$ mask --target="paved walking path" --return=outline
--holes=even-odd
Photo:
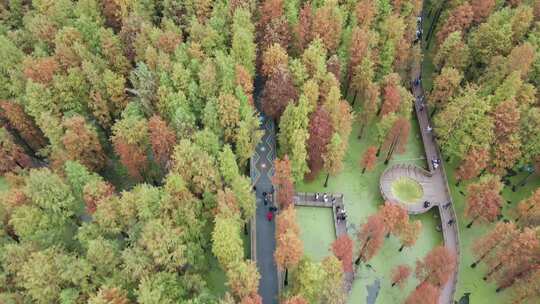
[[[276,244],[275,239],[275,220],[268,221],[266,217],[268,210],[268,206],[264,206],[262,192],[270,193],[272,190],[272,185],[271,178],[274,172],[275,146],[275,125],[271,118],[265,118],[262,122],[262,127],[264,130],[264,134],[251,159],[250,166],[250,172],[252,183],[256,188],[256,199],[257,205],[256,214],[252,222],[252,245],[252,259],[256,261],[261,278],[259,284],[259,294],[263,300],[263,304],[278,304],[278,282],[277,268],[274,258],[274,253]],[[262,84],[258,78],[255,83],[255,103],[260,110],[260,95]]]
[[[347,219],[338,221],[337,217],[338,213],[338,205],[343,211],[344,207],[343,201],[344,197],[342,193],[327,193],[328,197],[328,201],[324,201],[322,196],[316,199],[315,193],[311,193],[297,192],[293,198],[295,206],[306,206],[315,207],[332,208],[336,238],[337,238],[343,234],[347,234]],[[344,280],[343,287],[345,291],[349,294],[351,291],[355,275],[353,271],[349,272],[344,272]],[[332,201],[332,198],[335,198],[335,201]]]
[[[460,260],[459,241],[459,235],[457,225],[457,220],[449,190],[448,184],[441,154],[434,135],[433,130],[429,130],[427,126],[432,127],[427,107],[419,102],[420,97],[425,95],[421,84],[413,87],[413,94],[417,100],[415,103],[415,110],[421,131],[421,134],[427,161],[428,171],[413,165],[395,165],[386,170],[381,177],[380,184],[381,192],[384,198],[401,204],[412,214],[424,213],[436,205],[440,214],[444,243],[446,247],[456,255],[458,265]],[[402,203],[392,195],[390,186],[393,180],[401,177],[408,177],[416,180],[422,185],[424,192],[424,197],[413,204]],[[450,304],[454,303],[454,295],[457,283],[459,264],[446,285],[442,288],[439,300],[439,304]],[[440,160],[440,165],[435,169],[431,161],[436,159]],[[432,204],[427,208],[422,204],[426,199]],[[413,81],[420,75],[417,73],[412,75]]]

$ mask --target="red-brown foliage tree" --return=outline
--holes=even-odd
[[[483,222],[492,222],[496,220],[500,213],[503,199],[500,193],[503,187],[503,185],[497,176],[488,175],[481,178],[479,182],[470,184],[467,189],[468,193],[467,198],[467,203],[465,209],[465,216],[472,220],[467,226],[469,229],[475,221],[479,220]]]
[[[89,214],[93,214],[97,209],[98,204],[104,200],[110,197],[114,194],[114,186],[108,182],[102,181],[96,181],[94,182],[90,182],[85,185],[83,189],[83,198],[85,205],[86,210]]]
[[[280,118],[287,105],[296,101],[298,97],[298,93],[295,87],[291,76],[289,72],[284,66],[271,75],[265,85],[262,97],[262,101],[264,113],[276,120]]]
[[[354,73],[355,69],[362,61],[366,57],[368,53],[369,34],[366,28],[355,27],[352,32],[351,43],[349,49],[349,56],[350,56],[348,69],[348,73],[346,87],[346,91],[348,94],[348,89]]]
[[[356,10],[356,15],[358,23],[361,27],[363,27],[368,28],[371,24],[375,18],[377,9],[376,10],[375,2],[370,0],[359,0],[357,3],[355,10]]]
[[[404,286],[405,281],[407,280],[411,273],[411,268],[407,265],[399,265],[393,269],[392,274],[392,287],[396,286],[396,285],[400,287],[401,288],[405,287]]]
[[[327,146],[331,139],[333,132],[333,128],[331,124],[331,118],[328,112],[322,107],[318,107],[318,109],[311,115],[309,125],[309,138],[307,142],[308,160],[308,164],[310,168],[310,178],[315,178],[315,177],[323,167],[324,163],[323,156],[327,150]]]
[[[299,13],[299,19],[296,31],[297,33],[298,41],[299,53],[305,49],[312,39],[312,34],[311,29],[313,20],[312,11],[312,7],[310,2],[305,2]]]
[[[376,255],[382,246],[384,241],[386,231],[384,222],[382,218],[379,214],[375,214],[368,217],[367,221],[362,227],[357,236],[358,240],[361,245],[360,251],[355,263],[357,265],[362,261],[366,262]]]
[[[7,120],[8,126],[16,130],[28,146],[35,152],[44,147],[47,143],[42,132],[35,124],[31,117],[25,113],[23,107],[16,103],[8,101],[0,101],[0,118]]]
[[[23,64],[24,68],[24,74],[26,78],[38,83],[42,84],[47,85],[51,83],[53,79],[54,73],[58,70],[59,66],[54,57],[46,57],[42,58],[35,58],[37,59],[30,58],[26,59]]]
[[[94,171],[100,171],[106,164],[106,157],[101,145],[96,131],[86,123],[84,117],[77,115],[64,120],[63,125],[66,130],[62,138],[62,142],[66,150],[68,159],[79,161],[82,164]]]
[[[421,284],[428,283],[432,284],[435,286],[442,287],[450,278],[456,269],[457,263],[455,254],[445,247],[443,246],[438,246],[430,251],[424,258],[423,261],[417,261],[416,266],[416,277],[421,280]]]
[[[25,153],[24,149],[15,143],[11,135],[4,128],[0,128],[0,174],[4,175],[8,172],[14,171],[17,168],[28,168],[32,165],[32,161],[30,157]]]
[[[489,159],[489,153],[486,149],[480,148],[472,148],[468,152],[458,168],[455,175],[458,184],[464,180],[469,180],[475,178],[487,167]]]
[[[381,109],[381,115],[383,116],[397,111],[399,107],[401,102],[401,98],[400,94],[399,89],[396,83],[390,82],[385,85],[383,89],[383,103]]]
[[[328,59],[327,64],[327,71],[333,74],[338,81],[341,79],[341,63],[338,56],[337,55],[333,55]]]
[[[277,196],[277,202],[280,208],[284,209],[293,204],[294,190],[294,185],[291,173],[291,165],[289,159],[286,154],[282,160],[278,159],[275,160],[275,173],[272,179],[272,183],[276,186]]]
[[[288,49],[291,39],[291,35],[289,25],[285,17],[283,16],[272,20],[268,23],[264,29],[263,34],[260,40],[259,46],[261,50],[266,50],[270,46],[276,43],[283,47],[284,49]]]
[[[495,281],[498,285],[497,292],[513,285],[516,280],[521,278],[533,270],[540,265],[540,257],[538,253],[540,249],[540,242],[535,229],[525,228],[522,232],[512,238],[502,247],[498,248],[497,254],[488,259],[489,270],[483,280]]]
[[[241,300],[240,304],[262,304],[262,300],[261,296],[256,293],[253,293],[245,297]]]
[[[377,147],[375,146],[369,146],[364,153],[364,154],[360,161],[360,166],[363,168],[362,171],[363,174],[366,170],[369,171],[373,170],[376,164],[377,158],[376,154],[377,152]]]
[[[540,224],[540,188],[538,188],[531,196],[521,201],[518,205],[516,210],[518,215],[515,221],[520,224],[526,226],[532,226]]]
[[[496,3],[495,0],[471,0],[471,6],[474,14],[473,17],[473,21],[476,23],[480,23],[484,21],[493,11],[495,7]]]
[[[396,150],[400,153],[404,153],[405,151],[411,127],[410,122],[407,118],[403,117],[397,118],[387,134],[385,140],[382,145],[382,150],[390,152],[388,154],[386,164],[388,161]]]
[[[473,10],[471,6],[467,1],[465,3],[455,8],[451,13],[447,20],[446,20],[437,34],[437,39],[439,46],[452,32],[459,31],[464,32],[471,24],[473,20],[474,14]]]
[[[299,236],[300,230],[296,220],[296,212],[293,206],[289,206],[278,215],[276,219],[276,249],[274,255],[275,260],[279,270],[282,271],[285,269],[285,285],[287,285],[287,279],[288,269],[296,266],[299,262],[303,255],[303,244]]]
[[[408,212],[403,208],[397,204],[389,202],[385,202],[378,211],[385,224],[385,229],[388,234],[393,234],[397,235],[408,223],[409,219]]]
[[[122,27],[121,8],[118,1],[112,0],[101,0],[102,6],[102,12],[105,19],[105,24],[110,27],[117,31]]]
[[[487,257],[491,254],[495,252],[494,250],[499,246],[504,246],[511,238],[519,233],[515,224],[510,222],[508,223],[499,222],[498,224],[485,235],[476,240],[473,245],[472,250],[476,260],[471,264],[471,268],[474,268]]]
[[[519,148],[520,143],[518,137],[514,136],[519,132],[520,116],[520,111],[517,102],[513,100],[506,100],[497,105],[493,113],[494,121],[495,145],[493,151],[493,162],[489,172],[501,175],[505,174],[507,169],[512,168],[519,159],[521,155],[521,152]]]
[[[314,16],[312,26],[312,32],[314,36],[320,38],[330,54],[334,54],[337,50],[341,38],[342,24],[341,25],[342,20],[338,8],[334,6],[337,5],[337,2],[326,2],[325,5],[317,9]]]
[[[434,304],[438,303],[440,293],[440,289],[426,282],[419,285],[409,296],[406,300],[404,304]]]
[[[293,296],[293,297],[286,300],[285,300],[284,304],[308,304],[308,301],[306,300],[301,296],[297,295],[298,296]]]
[[[173,149],[176,142],[176,136],[173,130],[167,126],[166,122],[156,115],[155,115],[149,120],[148,125],[150,140],[155,161],[163,168],[167,168],[168,166]]]
[[[249,72],[243,65],[237,64],[235,67],[235,81],[236,85],[240,86],[242,89],[244,93],[248,98],[250,105],[254,106],[253,99],[253,79]]]
[[[332,250],[335,256],[342,262],[343,270],[345,272],[352,272],[353,270],[352,264],[353,260],[353,242],[350,237],[346,234],[342,234],[340,237],[335,240],[332,244]]]

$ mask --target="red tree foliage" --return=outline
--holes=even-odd
[[[368,28],[371,24],[375,18],[376,12],[375,2],[371,0],[359,0],[356,6],[356,15],[358,22],[359,25],[363,27]]]
[[[518,216],[515,221],[525,225],[532,225],[540,219],[540,188],[538,188],[531,196],[523,200],[519,203],[517,207],[517,212]]]
[[[288,299],[283,303],[286,304],[308,304],[308,301],[306,300],[301,296],[293,296],[293,297]]]
[[[347,234],[343,234],[333,242],[332,246],[332,250],[334,254],[342,263],[343,268],[344,272],[352,272],[353,270],[352,264],[353,256],[353,242]]]
[[[364,153],[364,154],[360,162],[361,167],[364,168],[362,172],[369,171],[373,170],[376,164],[377,158],[376,154],[377,152],[377,147],[375,146],[369,146]]]
[[[11,135],[4,128],[0,128],[0,174],[4,175],[5,174],[14,170],[17,168],[28,168],[32,165],[32,161],[29,156],[25,153],[24,149],[15,143]]]
[[[288,49],[291,39],[291,35],[288,22],[284,16],[274,19],[269,22],[264,29],[259,45],[261,50],[266,50],[270,46],[275,43],[276,43],[283,47],[284,49]]]
[[[491,229],[487,234],[481,237],[474,242],[472,249],[473,253],[476,258],[475,262],[471,266],[473,268],[491,254],[493,253],[498,246],[503,246],[514,236],[519,232],[515,224],[510,222],[506,223],[500,222],[496,224],[495,228]]]
[[[272,179],[272,183],[276,186],[277,196],[277,201],[279,205],[282,209],[287,207],[293,204],[294,191],[294,187],[293,180],[291,174],[291,165],[289,159],[286,154],[283,160],[277,159],[275,161],[275,173]]]
[[[89,214],[93,214],[97,209],[98,204],[105,199],[106,199],[114,194],[114,186],[108,182],[102,181],[97,181],[95,182],[91,182],[85,185],[83,189],[83,198],[85,205],[86,210]]]
[[[422,283],[412,292],[406,300],[404,304],[434,304],[438,303],[439,296],[440,294],[440,290],[434,286],[428,283]]]
[[[58,70],[59,66],[54,57],[45,57],[43,58],[35,58],[37,59],[30,58],[25,60],[23,64],[24,68],[24,74],[26,78],[31,80],[37,83],[45,84],[46,85],[51,83],[53,79],[54,73]]]
[[[146,152],[144,148],[137,145],[128,143],[124,138],[118,137],[113,137],[113,145],[116,153],[120,156],[120,160],[122,164],[126,167],[129,175],[133,178],[137,180],[142,180],[142,173],[147,169],[148,165]]]
[[[253,99],[253,80],[249,72],[244,66],[237,64],[235,67],[235,79],[236,85],[240,86],[242,89],[244,93],[248,98],[250,105],[254,106]]]
[[[399,152],[397,153],[403,153],[405,152],[411,126],[409,120],[404,117],[399,117],[394,123],[390,130],[388,132],[382,146],[382,150],[386,150],[390,149],[392,144],[397,145],[393,148]]]
[[[396,285],[397,285],[401,288],[403,288],[405,282],[410,275],[411,273],[411,268],[407,265],[399,265],[393,269],[392,274],[392,287]]]
[[[106,164],[106,157],[98,138],[97,132],[89,127],[82,116],[74,116],[67,119],[62,123],[66,130],[64,135],[62,138],[62,142],[67,152],[67,158],[69,159],[78,161],[93,171],[100,171]]]
[[[470,0],[471,4],[474,15],[473,14],[473,19],[475,23],[480,23],[482,22],[492,13],[494,9],[496,4],[495,0]]]
[[[245,297],[241,300],[240,304],[262,304],[262,299],[257,293],[253,293]]]
[[[379,209],[379,213],[385,224],[385,229],[387,233],[391,233],[395,235],[399,234],[401,230],[405,229],[405,228],[408,223],[409,219],[408,212],[403,208],[397,204],[388,202],[384,202],[386,203]]]
[[[489,153],[486,149],[478,148],[472,148],[467,154],[461,163],[455,174],[456,180],[460,181],[463,180],[469,180],[474,178],[478,176],[481,172],[481,171],[487,167],[489,159]]]
[[[515,134],[519,130],[520,116],[519,108],[517,102],[513,100],[504,101],[497,105],[493,113],[494,119],[494,130],[497,141],[503,139],[510,135]]]
[[[8,101],[0,101],[0,117],[8,121],[10,127],[16,130],[30,148],[35,152],[44,147],[47,143],[42,132],[34,123],[31,117],[25,113],[23,107],[16,103]]]
[[[496,220],[500,213],[503,199],[499,192],[502,190],[502,184],[498,178],[494,176],[485,178],[476,183],[470,184],[467,189],[468,193],[467,198],[467,203],[465,209],[465,216],[472,220],[467,227],[470,227],[475,221],[479,220],[485,222],[492,222]]]
[[[401,98],[399,90],[397,84],[392,82],[388,82],[385,86],[383,90],[383,102],[381,110],[381,115],[383,116],[397,111],[399,107],[401,102]]]
[[[374,255],[376,255],[382,246],[384,241],[386,231],[384,221],[379,214],[375,214],[368,217],[367,221],[362,227],[357,236],[358,240],[361,245],[361,248],[357,259],[355,264],[359,264],[361,260],[362,261],[366,262],[370,260]]]
[[[333,128],[331,124],[331,118],[328,112],[323,107],[319,107],[311,116],[309,126],[309,133],[310,135],[307,143],[308,163],[311,171],[309,177],[314,178],[323,167],[324,163],[323,156],[327,150],[327,146],[331,139],[333,132]]]
[[[451,13],[447,20],[446,20],[437,34],[437,40],[439,45],[444,42],[444,41],[452,32],[459,31],[463,32],[465,30],[470,26],[473,20],[474,14],[473,10],[471,6],[467,1],[465,3],[455,8]]]
[[[298,97],[298,93],[291,76],[289,72],[285,67],[282,67],[271,75],[265,85],[262,97],[262,101],[264,113],[276,120],[280,118],[287,105],[296,101]]]
[[[450,278],[456,269],[457,264],[455,254],[443,246],[438,246],[430,251],[424,258],[423,261],[417,261],[416,270],[416,277],[423,283],[429,283],[439,287],[443,286]]]
[[[297,31],[298,41],[300,51],[304,50],[311,41],[312,37],[311,29],[313,20],[312,13],[312,7],[310,2],[305,2],[299,13],[299,20],[296,31]]]
[[[102,12],[105,19],[105,24],[112,28],[116,31],[120,30],[122,25],[121,14],[121,8],[118,1],[112,0],[102,0]]]
[[[335,13],[335,8],[329,1],[325,5],[316,10],[313,20],[312,26],[312,30],[314,37],[319,37],[329,52],[331,54],[335,53],[339,44],[341,37],[342,25],[339,18]]]
[[[350,86],[350,82],[353,76],[355,68],[361,63],[363,59],[367,56],[368,52],[369,34],[366,28],[355,27],[352,33],[351,44],[349,50],[350,57],[348,69],[347,84],[348,88]]]
[[[521,278],[532,271],[540,265],[540,257],[538,253],[540,249],[540,242],[535,229],[525,228],[524,231],[513,237],[502,247],[500,247],[496,255],[487,262],[490,267],[489,271],[484,279],[497,281],[498,286],[498,291],[513,285],[516,280]]]
[[[167,126],[166,122],[157,115],[155,115],[149,120],[148,124],[150,140],[155,161],[160,164],[162,168],[167,168],[174,146],[176,142],[176,136],[173,130]]]

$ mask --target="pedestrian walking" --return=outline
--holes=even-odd
[[[267,219],[269,222],[272,221],[273,217],[273,213],[272,211],[268,211],[266,215]]]
[[[444,209],[448,209],[450,207],[451,203],[452,202],[450,202],[446,203],[443,207]]]
[[[454,219],[452,219],[448,221],[448,225],[450,226],[454,223]]]

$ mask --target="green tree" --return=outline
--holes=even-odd
[[[341,139],[340,135],[336,131],[333,135],[327,148],[326,154],[323,155],[324,163],[324,168],[327,172],[327,177],[325,182],[325,186],[327,186],[329,175],[337,175],[343,168],[343,159],[346,153],[346,147],[345,142]]]
[[[237,217],[222,214],[218,214],[215,219],[214,228],[212,234],[212,252],[217,258],[220,264],[224,269],[228,269],[236,263],[241,261],[244,257],[244,251],[241,237],[240,236],[240,230],[241,228],[240,223]]]
[[[303,258],[300,262],[296,271],[294,287],[294,293],[304,298],[310,303],[320,303],[322,296],[321,290],[323,289],[323,285],[327,283],[323,280],[325,279],[325,272],[319,263],[314,262],[307,258]]]
[[[251,14],[247,9],[239,8],[234,11],[232,30],[232,46],[231,55],[236,64],[239,64],[245,67],[249,71],[251,75],[254,75],[254,64],[256,53],[256,46],[254,42],[254,26],[251,21]]]

